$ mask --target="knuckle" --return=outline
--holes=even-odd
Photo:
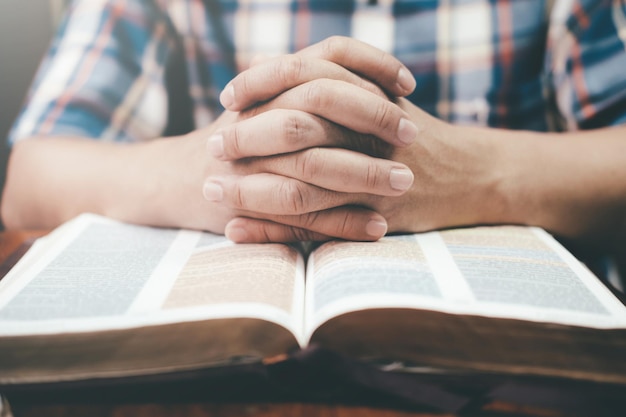
[[[354,217],[348,213],[347,213],[338,224],[338,230],[339,236],[346,238],[353,238],[353,231],[356,230]]]
[[[378,189],[382,182],[382,170],[374,163],[368,163],[367,165],[365,179],[365,185],[367,189],[373,190]]]
[[[232,197],[232,203],[235,208],[242,209],[247,209],[245,194],[242,189],[242,188],[238,183],[233,184],[231,189]]]
[[[242,155],[244,150],[243,139],[243,135],[241,131],[241,127],[239,125],[235,125],[228,136],[224,135],[224,147],[226,155],[238,156]]]
[[[285,181],[281,183],[278,191],[279,195],[279,201],[282,203],[283,209],[286,213],[297,214],[304,213],[307,206],[308,194],[306,190],[306,186],[302,183],[297,181]]]
[[[303,70],[304,62],[302,58],[296,55],[289,55],[280,60],[275,70],[277,79],[281,81],[285,85],[291,86],[299,83]]]
[[[275,239],[272,239],[273,233],[272,235],[270,227],[269,225],[265,223],[261,223],[257,231],[259,236],[259,240],[263,242],[271,242]]]
[[[304,94],[303,101],[311,108],[316,109],[328,107],[331,103],[330,104],[329,96],[326,92],[326,88],[322,85],[324,84],[319,80],[315,80],[306,84],[306,88]]]
[[[310,230],[314,229],[319,221],[320,213],[316,211],[317,212],[312,212],[303,214],[301,217],[303,228]]]
[[[335,35],[328,38],[324,41],[322,50],[325,57],[331,60],[335,58],[343,56],[347,51],[348,47],[348,43],[347,38],[337,35]]]
[[[373,119],[374,125],[378,127],[381,131],[385,131],[393,129],[392,112],[388,102],[384,101],[380,101],[378,105],[375,107]]]
[[[306,122],[303,117],[299,114],[295,112],[290,112],[285,115],[283,119],[280,127],[279,132],[282,132],[284,139],[287,144],[291,144],[304,142],[306,138]]]
[[[321,154],[321,148],[312,148],[300,153],[296,159],[296,166],[301,180],[308,182],[319,176],[323,171],[323,162],[324,158]]]

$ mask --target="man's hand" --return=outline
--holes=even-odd
[[[286,216],[272,219],[289,226],[268,230],[260,240],[292,240],[306,238],[308,229],[317,222],[298,222],[294,215],[314,216],[320,224],[322,217],[333,236],[349,239],[342,217],[332,213],[357,212],[365,196],[400,196],[412,185],[413,175],[405,165],[387,159],[395,147],[406,148],[414,141],[418,133],[408,114],[390,100],[388,95],[401,96],[410,93],[416,84],[407,69],[393,57],[358,41],[336,37],[306,49],[295,55],[265,60],[236,77],[224,90],[221,97],[223,103],[229,110],[240,111],[245,120],[220,130],[209,139],[209,149],[216,159],[249,163],[254,158],[279,177],[254,177],[208,178],[205,195],[213,201],[217,198],[226,205],[239,210],[258,210]],[[247,239],[243,228],[230,227],[228,235],[238,241]],[[269,195],[282,202],[285,208],[277,212],[267,201]],[[300,173],[296,182],[290,179],[295,171]]]
[[[379,95],[385,92],[392,97],[402,97],[408,95],[415,89],[416,83],[409,70],[396,58],[367,44],[350,38],[334,36],[300,51],[294,55],[283,56],[275,59],[264,59],[236,77],[224,88],[220,98],[223,105],[229,110],[239,111],[270,99],[292,88],[305,83],[321,79],[332,79],[349,83]]]
[[[384,194],[372,184],[361,184],[357,187],[353,178],[349,180],[339,199],[333,201],[333,205],[346,204],[341,208],[348,212],[365,207],[381,215],[388,221],[388,232],[414,232],[432,230],[437,228],[505,221],[507,217],[507,201],[503,200],[499,189],[502,171],[497,169],[491,142],[478,137],[468,138],[463,137],[463,130],[435,119],[404,99],[399,99],[398,106],[405,110],[413,122],[420,127],[416,142],[407,147],[390,147],[387,163],[400,163],[410,168],[415,180],[411,182],[406,180],[405,185],[411,187],[403,192]],[[243,216],[233,220],[226,226],[226,235],[235,241],[244,242],[291,240],[310,236],[307,225],[284,218],[263,219]],[[307,196],[308,207],[319,210],[315,215],[335,229],[340,229],[342,218],[320,207],[315,207],[315,196]],[[370,167],[367,163],[368,156],[360,155],[350,167],[355,173]],[[256,196],[255,189],[242,184],[230,184],[241,195]],[[339,159],[354,152],[334,148],[327,150]],[[320,158],[309,166],[318,165],[314,170],[324,171],[326,158],[320,154]],[[242,153],[256,149],[252,146],[236,148]],[[325,148],[314,148],[302,152],[321,153]],[[344,166],[348,167],[347,158],[342,161]],[[346,172],[345,177],[350,178],[350,174]],[[341,234],[337,237],[349,238]]]
[[[373,156],[388,156],[394,144],[405,148],[416,138],[417,130],[408,118],[408,114],[389,100],[385,91],[400,95],[411,91],[415,85],[406,68],[391,56],[354,40],[358,57],[348,59],[335,45],[351,46],[345,39],[336,38],[320,45],[323,52],[334,57],[338,63],[314,57],[290,56],[266,60],[237,77],[227,87],[222,96],[223,103],[239,113],[238,122],[217,130],[207,141],[211,155],[221,161],[229,161],[240,170],[250,170],[241,175],[214,174],[207,177],[204,188],[205,198],[234,213],[247,213],[249,217],[283,223],[290,226],[277,233],[269,233],[262,240],[318,239],[312,233],[322,233],[329,237],[364,240],[376,240],[387,230],[382,217],[374,221],[371,210],[352,205],[357,195],[395,196],[403,194],[412,185],[413,175],[404,164]],[[371,216],[366,226],[359,234],[355,233],[354,221],[346,222],[347,213]],[[382,88],[344,68],[356,64],[365,65],[360,74],[383,84]],[[243,230],[230,228],[229,236],[235,240],[245,240]]]
[[[231,161],[221,152],[217,158],[211,155],[198,155],[198,146],[187,156],[190,166],[194,166],[193,160],[208,159],[204,168],[192,170],[206,173],[206,178],[203,189],[204,198],[209,204],[204,228],[216,232],[223,232],[225,224],[233,217],[240,216],[264,219],[287,224],[309,231],[308,238],[318,240],[337,237],[355,240],[376,240],[387,232],[385,218],[365,208],[348,208],[357,193],[385,196],[397,196],[408,190],[413,180],[413,174],[404,164],[384,159],[375,158],[345,149],[316,147],[295,151],[291,149],[293,137],[288,137],[283,141],[277,141],[272,146],[268,156],[249,157]],[[263,136],[265,127],[272,128],[273,123],[259,123],[254,117],[219,129],[219,134],[213,134],[207,143],[214,153],[215,136],[220,136],[220,142],[232,137],[227,133],[239,129],[233,138],[255,134]],[[206,141],[204,132],[195,132],[182,139],[187,142]],[[239,152],[248,153],[247,143],[256,149],[257,143],[242,141],[234,148]],[[293,240],[271,234],[265,240],[277,241]],[[305,238],[303,232],[297,231],[299,238]],[[232,113],[225,113],[222,118],[232,117]],[[333,131],[342,134],[337,126]]]

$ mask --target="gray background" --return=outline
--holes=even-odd
[[[4,185],[6,159],[7,155],[6,137],[13,121],[18,113],[25,95],[40,61],[48,45],[60,13],[62,1],[54,0],[0,0],[0,136],[1,140],[0,157],[0,179]]]

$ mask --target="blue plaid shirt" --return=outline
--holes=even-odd
[[[191,128],[208,125],[222,110],[217,99],[220,91],[233,76],[246,67],[254,54],[289,54],[332,35],[352,36],[370,43],[395,55],[407,65],[417,79],[417,88],[410,98],[414,103],[439,118],[455,123],[544,131],[585,129],[626,123],[626,4],[624,0],[553,0],[472,0],[265,0],[86,0],[73,2],[38,73],[23,110],[12,131],[11,141],[34,135],[73,135],[120,141],[143,141],[172,133],[171,127],[182,122]]]

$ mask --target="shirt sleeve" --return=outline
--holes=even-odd
[[[568,130],[590,129],[626,123],[626,2],[622,0],[556,0],[550,16],[546,62],[548,78],[547,86],[552,96],[555,108],[560,120],[561,129]]]
[[[167,61],[176,46],[174,32],[166,14],[152,1],[132,0],[76,0],[70,7],[38,71],[23,108],[12,129],[9,138],[10,143],[32,136],[76,136],[115,141],[141,141],[159,136],[167,126],[168,104],[165,72]]]

